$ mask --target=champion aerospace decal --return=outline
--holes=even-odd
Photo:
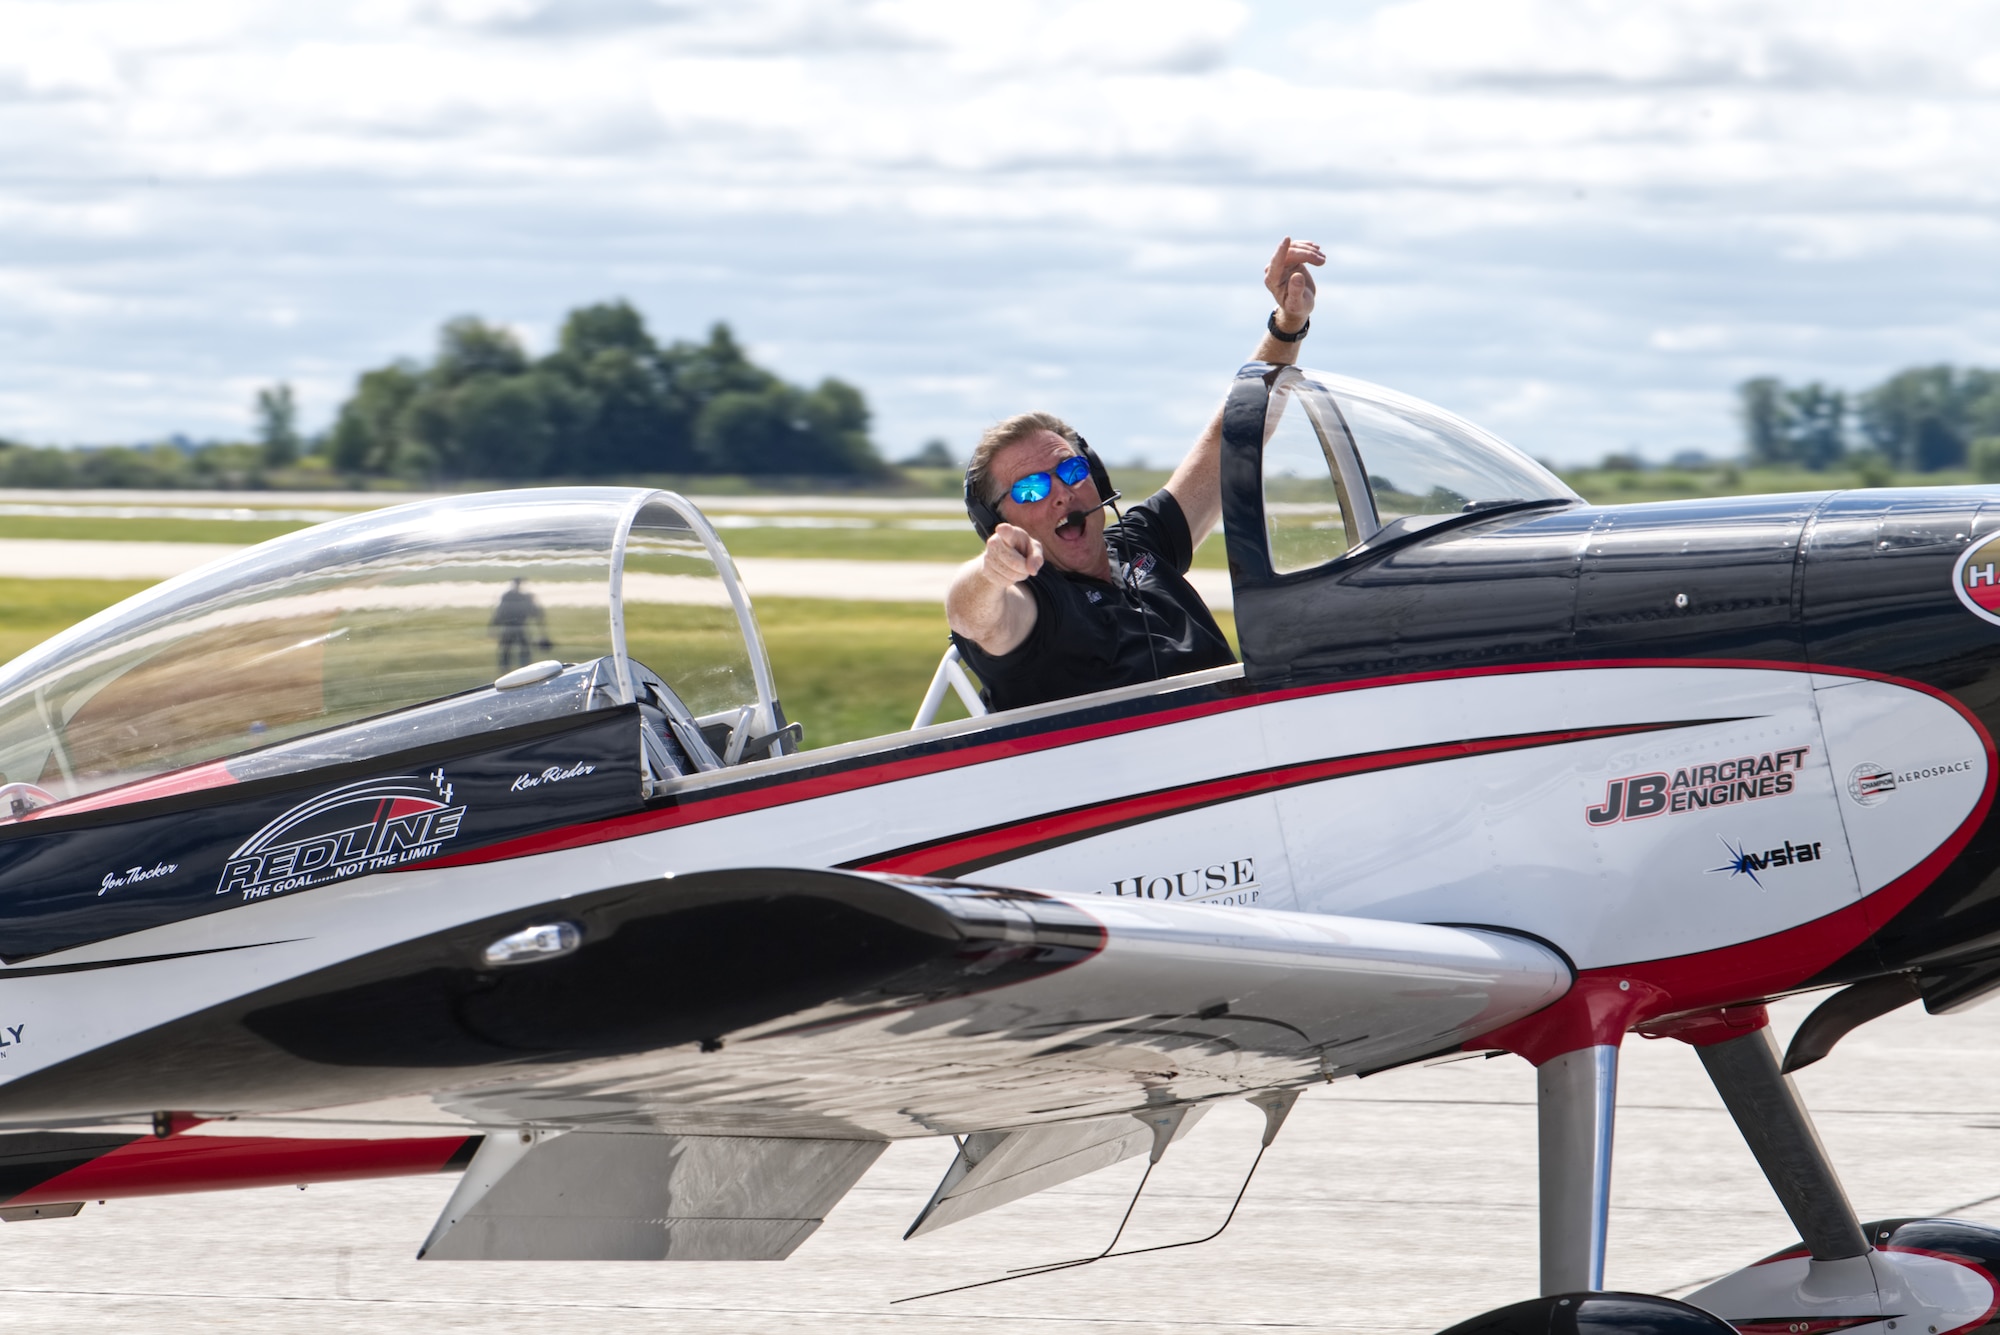
[[[0,957],[8,963],[201,915],[239,908],[368,876],[420,868],[443,854],[634,811],[641,805],[636,712],[626,706],[465,740],[441,755],[436,748],[303,775],[276,777],[0,828]],[[561,776],[528,789],[521,776]]]

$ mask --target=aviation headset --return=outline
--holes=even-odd
[[[982,540],[989,539],[1002,521],[995,504],[987,502],[976,490],[972,471],[968,465],[964,481],[964,503],[971,523]],[[1120,493],[1112,487],[1107,469],[1085,439],[1077,434],[1072,441],[1089,466],[1089,475],[1100,497],[1100,505],[1111,505],[1120,498]]]

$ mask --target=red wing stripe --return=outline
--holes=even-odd
[[[141,1137],[54,1176],[10,1199],[9,1205],[102,1199],[433,1173],[451,1166],[468,1141],[465,1135],[397,1140],[176,1136],[163,1139]]]
[[[1014,821],[932,843],[912,846],[843,865],[861,870],[954,877],[1043,850],[1143,822],[1241,798],[1358,774],[1603,738],[1695,726],[1735,720],[1700,719],[1575,729],[1456,741],[1286,765],[1168,789],[1156,790],[1120,800],[1079,806],[1022,821]]]

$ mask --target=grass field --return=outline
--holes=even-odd
[[[0,661],[7,661],[80,620],[149,586],[147,582],[88,580],[0,580]]]
[[[4,516],[0,518],[0,538],[111,541],[161,541],[251,544],[311,526],[305,522],[259,520],[136,518],[98,518],[83,516]]]
[[[948,639],[941,607],[927,604],[861,603],[774,598],[760,601],[756,611],[787,717],[803,722],[807,747],[820,747],[908,728]],[[9,660],[79,620],[148,586],[142,582],[27,580],[0,580],[0,657]],[[954,695],[949,696],[939,719],[964,717]],[[1217,617],[1234,644],[1234,621],[1226,612]]]
[[[1886,486],[1911,487],[1963,485],[1980,481],[1968,470],[1948,470],[1926,473],[1841,468],[1815,472],[1799,468],[1750,468],[1722,465],[1696,470],[1666,468],[1641,471],[1586,469],[1567,471],[1561,475],[1570,486],[1592,503],[1611,504],[1721,496],[1823,491]]]

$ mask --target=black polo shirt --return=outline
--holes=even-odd
[[[1114,579],[1109,583],[1046,565],[1022,584],[1037,604],[1036,622],[1026,641],[1009,653],[995,657],[956,633],[952,637],[963,658],[983,682],[982,696],[992,710],[1009,709],[1235,663],[1226,639],[1200,596],[1184,577],[1194,555],[1188,525],[1177,500],[1164,488],[1105,529]]]

